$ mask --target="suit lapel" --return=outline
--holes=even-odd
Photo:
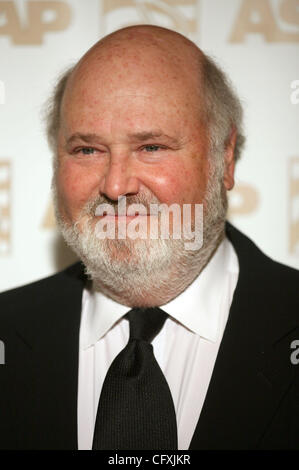
[[[15,386],[12,396],[15,409],[16,427],[22,448],[47,449],[77,449],[77,399],[78,377],[78,344],[82,296],[84,281],[82,274],[82,266],[78,264],[60,274],[40,283],[38,298],[31,297],[31,310],[23,321],[19,321],[16,328],[17,340],[11,355],[10,365],[14,360],[19,374],[11,381]],[[31,295],[29,291],[28,296],[28,303]],[[32,317],[32,321],[28,320],[28,316]],[[14,367],[9,367],[12,372]]]
[[[278,315],[272,314],[283,309],[283,305],[278,306],[272,291],[277,283],[271,277],[273,271],[270,267],[268,259],[244,236],[228,224],[227,234],[233,244],[238,256],[240,272],[228,320],[200,418],[190,445],[190,449],[247,449],[258,448],[269,423],[293,378],[294,369],[290,365],[290,341],[296,330],[295,321],[285,325],[283,330]],[[278,382],[277,377],[285,379]]]

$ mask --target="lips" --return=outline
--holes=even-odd
[[[135,213],[133,212],[129,212],[118,214],[118,212],[117,210],[115,211],[108,208],[106,211],[106,209],[104,210],[101,208],[96,208],[95,212],[95,216],[106,217],[113,217],[117,218],[128,217],[147,216],[154,215],[150,213],[144,213],[136,211]]]
[[[142,217],[151,216],[151,214],[138,214],[140,213],[132,214],[128,214],[122,215],[124,214],[119,215],[116,213],[105,213],[101,214],[101,217],[108,217],[113,218],[111,217],[120,218],[132,218],[140,216]]]

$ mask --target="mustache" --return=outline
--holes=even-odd
[[[85,204],[81,212],[81,216],[90,215],[94,216],[96,210],[98,206],[102,204],[106,204],[110,205],[116,216],[118,213],[118,205],[121,200],[121,198],[117,201],[113,200],[108,197],[104,195],[100,195],[95,198],[89,201]],[[150,213],[150,204],[160,204],[160,200],[156,196],[152,195],[148,195],[141,193],[137,195],[122,196],[126,198],[126,211],[130,205],[135,204],[142,204],[145,208],[148,213]]]

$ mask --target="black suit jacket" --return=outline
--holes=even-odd
[[[246,237],[228,223],[227,234],[237,253],[241,269],[228,320],[204,405],[189,449],[299,449],[299,365],[291,364],[291,342],[299,339],[299,306],[298,297],[299,275],[297,271],[270,260]],[[77,449],[77,412],[78,346],[82,293],[85,281],[82,264],[78,263],[60,273],[29,285],[0,294],[0,339],[5,343],[5,365],[0,365],[0,449]]]

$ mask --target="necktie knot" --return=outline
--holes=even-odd
[[[127,315],[130,325],[130,341],[135,339],[139,340],[143,340],[150,343],[159,332],[161,329],[168,315],[158,307],[152,307],[150,308],[133,308]]]

